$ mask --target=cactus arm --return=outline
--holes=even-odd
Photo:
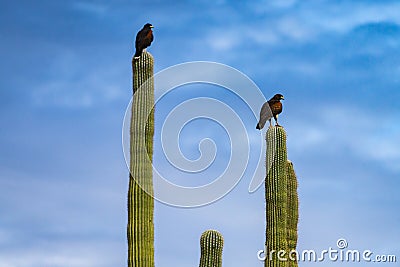
[[[287,196],[288,197],[287,208],[288,213],[287,220],[287,237],[288,253],[296,250],[298,236],[297,232],[298,230],[297,228],[299,215],[298,212],[298,197],[297,190],[298,184],[297,179],[292,162],[291,163],[288,159],[287,164],[287,176],[288,182],[287,187],[288,191]],[[297,267],[297,259],[293,260],[289,258],[288,267]],[[293,259],[296,254],[291,254]]]

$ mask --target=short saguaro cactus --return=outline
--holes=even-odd
[[[222,253],[224,240],[222,235],[218,231],[214,230],[207,230],[202,234],[200,239],[201,253],[200,262],[199,267],[222,267]]]

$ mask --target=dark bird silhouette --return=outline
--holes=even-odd
[[[271,99],[264,103],[261,109],[260,114],[260,119],[256,127],[256,129],[257,129],[261,130],[264,126],[267,120],[269,121],[271,127],[271,121],[272,117],[274,118],[276,122],[276,126],[280,126],[278,123],[278,116],[282,111],[282,103],[279,101],[284,99],[283,95],[279,94],[275,94]]]
[[[135,49],[136,49],[134,57],[136,59],[140,57],[142,53],[143,50],[150,46],[154,38],[152,28],[154,27],[150,23],[146,23],[141,30],[137,33],[135,43]]]

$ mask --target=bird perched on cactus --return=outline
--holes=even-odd
[[[276,126],[280,126],[278,123],[278,116],[282,111],[282,104],[279,100],[284,100],[284,98],[282,94],[275,94],[271,99],[264,103],[261,109],[260,114],[260,118],[256,128],[257,129],[261,130],[264,126],[267,120],[269,121],[271,127],[271,122],[272,116],[275,120],[276,124]]]
[[[143,28],[136,34],[135,47],[136,51],[135,52],[134,58],[137,59],[141,56],[143,50],[150,46],[152,41],[154,40],[154,38],[152,28],[154,28],[153,24],[148,23],[143,26]]]

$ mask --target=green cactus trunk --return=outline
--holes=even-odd
[[[288,193],[287,192],[288,197],[287,208],[288,212],[287,221],[287,237],[288,253],[290,253],[288,261],[288,267],[297,267],[297,260],[295,257],[296,255],[292,252],[296,250],[298,236],[297,232],[298,218],[299,217],[298,212],[298,199],[297,188],[298,184],[297,179],[292,162],[287,161],[287,165]]]
[[[287,262],[278,260],[278,252],[282,250],[287,251],[287,204],[287,168],[286,164],[287,160],[286,143],[286,135],[284,129],[281,127],[270,127],[267,132],[266,138],[267,144],[267,162],[266,166],[270,166],[265,181],[266,211],[266,235],[265,252],[266,258],[265,263],[265,267],[287,267]]]
[[[297,262],[290,260],[290,251],[296,249],[297,241],[298,202],[297,197],[297,180],[293,169],[293,165],[287,161],[286,134],[284,128],[280,127],[270,127],[267,132],[266,138],[267,144],[267,154],[266,158],[267,174],[265,182],[266,212],[266,240],[265,245],[266,251],[264,251],[266,258],[265,263],[265,267],[292,267],[297,266]],[[282,260],[278,258],[287,259]]]
[[[153,148],[154,122],[154,80],[153,76],[154,72],[153,68],[154,62],[152,55],[144,51],[139,59],[132,59],[133,81],[133,91],[134,95],[140,88],[140,94],[136,94],[133,99],[131,117],[130,138],[130,173],[128,199],[128,223],[127,228],[128,250],[128,267],[154,267],[154,225],[153,221],[154,211],[153,186],[152,160]],[[148,117],[146,110],[152,110]]]
[[[207,230],[202,234],[200,239],[201,253],[200,262],[199,267],[222,267],[222,259],[223,241],[223,237],[218,231],[214,230]]]

